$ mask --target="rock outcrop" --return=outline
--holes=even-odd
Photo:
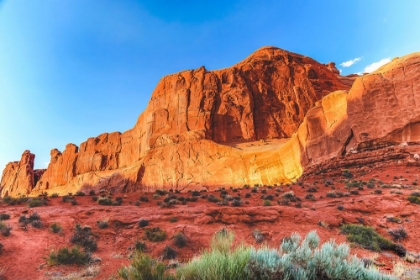
[[[1,193],[2,196],[11,195],[17,196],[26,195],[30,194],[30,193],[45,170],[34,170],[34,163],[35,155],[26,150],[22,155],[20,162],[11,162],[7,164],[3,172],[2,177],[1,184],[2,188]]]
[[[28,181],[25,193],[53,192],[64,193],[95,188],[115,188],[127,191],[139,189],[171,188],[175,189],[215,187],[222,185],[240,186],[246,184],[273,184],[297,179],[306,168],[333,158],[365,149],[397,144],[403,142],[420,142],[420,112],[416,105],[417,98],[420,93],[420,54],[416,53],[393,61],[375,72],[358,78],[354,76],[340,77],[333,63],[323,65],[309,58],[268,46],[259,50],[243,61],[232,67],[215,71],[207,71],[204,67],[167,76],[160,81],[153,93],[147,109],[141,114],[133,128],[123,133],[104,134],[87,140],[78,147],[72,144],[67,145],[63,153],[55,149],[51,151],[51,162],[39,181]],[[17,195],[16,184],[4,175],[1,184],[1,194]],[[4,172],[8,174],[17,168],[9,164]],[[348,94],[349,85],[356,79]]]

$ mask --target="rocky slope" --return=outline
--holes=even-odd
[[[51,151],[51,163],[38,181],[19,174],[33,174],[34,170],[17,168],[17,163],[8,165],[4,171],[1,186],[1,195],[36,194],[43,191],[63,193],[102,188],[116,188],[124,191],[141,189],[146,190],[157,188],[210,188],[228,184],[234,186],[249,184],[273,184],[297,179],[305,169],[329,159],[368,149],[401,143],[419,141],[420,133],[418,124],[420,116],[416,101],[420,94],[420,52],[397,59],[373,73],[356,79],[348,93],[349,86],[355,77],[340,77],[333,64],[322,65],[309,58],[268,46],[259,50],[243,61],[232,67],[216,71],[207,71],[204,67],[167,76],[159,82],[145,111],[140,116],[134,128],[123,133],[102,134],[81,144],[80,149],[75,145],[69,143],[63,153],[55,149]]]

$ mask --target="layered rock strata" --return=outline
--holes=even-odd
[[[63,193],[102,188],[114,188],[127,191],[136,189],[151,190],[157,188],[212,188],[222,185],[241,186],[245,184],[274,184],[297,179],[306,168],[349,153],[407,142],[416,143],[420,141],[420,112],[416,105],[420,92],[420,53],[398,58],[373,73],[357,78],[348,93],[349,84],[355,77],[340,77],[333,64],[323,65],[309,58],[270,47],[259,50],[240,63],[232,67],[216,71],[207,71],[204,67],[191,71],[186,71],[165,77],[159,82],[145,111],[140,116],[134,128],[123,133],[102,134],[77,146],[70,143],[62,153],[55,149],[51,151],[51,161],[47,169],[37,183],[28,181],[26,192],[33,194],[45,191]],[[1,186],[1,194],[17,195],[16,181],[10,180],[17,171],[9,164],[4,171]]]

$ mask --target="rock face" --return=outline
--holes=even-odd
[[[139,189],[171,188],[175,189],[213,187],[224,185],[241,186],[245,184],[273,184],[297,179],[307,167],[368,147],[372,148],[404,142],[420,142],[420,112],[415,103],[419,93],[420,53],[397,59],[373,73],[358,78],[354,76],[340,77],[333,63],[323,65],[309,58],[272,47],[266,47],[259,50],[243,61],[229,68],[216,71],[207,71],[204,67],[167,76],[158,83],[147,108],[140,116],[132,129],[122,133],[103,134],[89,139],[78,147],[72,144],[67,145],[62,153],[55,149],[51,151],[51,162],[39,181],[27,181],[26,193],[34,194],[45,191],[63,193],[102,188],[115,188],[127,191]],[[3,177],[1,184],[2,194],[16,195],[16,184],[8,175]],[[13,174],[17,167],[9,163],[3,174]],[[354,78],[356,80],[349,93],[346,92]]]
[[[19,195],[28,195],[31,191],[33,187],[42,175],[45,170],[34,170],[34,163],[35,155],[26,150],[22,155],[20,162],[9,162],[3,172],[1,183],[2,188],[1,191],[1,196],[12,195],[18,196]],[[9,186],[5,187],[2,186]]]

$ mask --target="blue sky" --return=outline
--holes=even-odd
[[[45,168],[50,158],[50,150],[55,147],[62,151],[67,143],[79,144],[88,138],[105,132],[124,131],[132,127],[140,113],[144,110],[159,79],[165,75],[187,69],[197,68],[203,65],[210,70],[228,67],[240,61],[260,47],[271,45],[312,57],[322,63],[334,61],[344,74],[363,72],[370,64],[420,50],[420,1],[390,1],[385,0],[353,1],[200,1],[60,0],[0,0],[0,171],[10,161],[19,160],[23,151],[28,149],[36,154],[36,167]]]

